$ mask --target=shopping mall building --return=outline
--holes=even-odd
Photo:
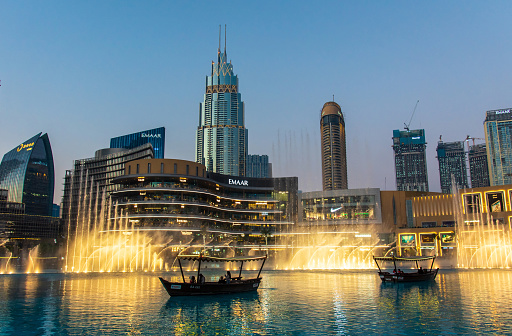
[[[196,162],[174,159],[143,159],[126,162],[124,174],[111,181],[119,186],[111,194],[113,204],[117,204],[116,217],[126,219],[131,229],[157,236],[166,236],[165,240],[175,244],[186,242],[213,242],[234,245],[253,245],[274,244],[274,238],[281,233],[291,231],[297,216],[297,178],[258,178],[238,177],[207,172],[205,166]]]

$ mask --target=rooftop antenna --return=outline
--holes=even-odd
[[[334,93],[333,96],[333,103],[335,101],[334,98]]]
[[[225,46],[224,53],[226,53],[227,37],[227,24],[225,24]]]
[[[220,53],[221,43],[221,25],[219,25],[219,47],[218,49]]]
[[[418,104],[419,102],[419,101],[418,99],[414,108],[413,112],[409,121],[409,123],[404,123],[404,128],[408,131],[409,131],[409,127],[411,123],[415,112]]]

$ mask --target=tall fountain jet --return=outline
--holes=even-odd
[[[206,87],[203,101],[200,105],[199,124],[197,131],[196,148],[196,161],[206,166],[208,171],[229,175],[246,176],[246,159],[248,147],[248,132],[244,124],[244,104],[238,89],[238,77],[234,75],[231,61],[227,63],[226,42],[223,53],[221,49],[220,28],[219,26],[219,44],[217,62],[212,62],[211,75],[206,77]]]

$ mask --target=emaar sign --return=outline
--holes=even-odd
[[[161,134],[147,134],[143,133],[142,132],[141,137],[154,138],[161,138]]]
[[[229,179],[228,182],[231,185],[237,185],[244,186],[248,186],[248,180],[241,180]]]

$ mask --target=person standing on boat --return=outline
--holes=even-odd
[[[201,272],[198,277],[198,283],[203,284],[205,283],[205,278],[203,274],[202,276]]]
[[[228,269],[226,276],[226,283],[229,284],[231,280],[231,274],[229,270]]]

